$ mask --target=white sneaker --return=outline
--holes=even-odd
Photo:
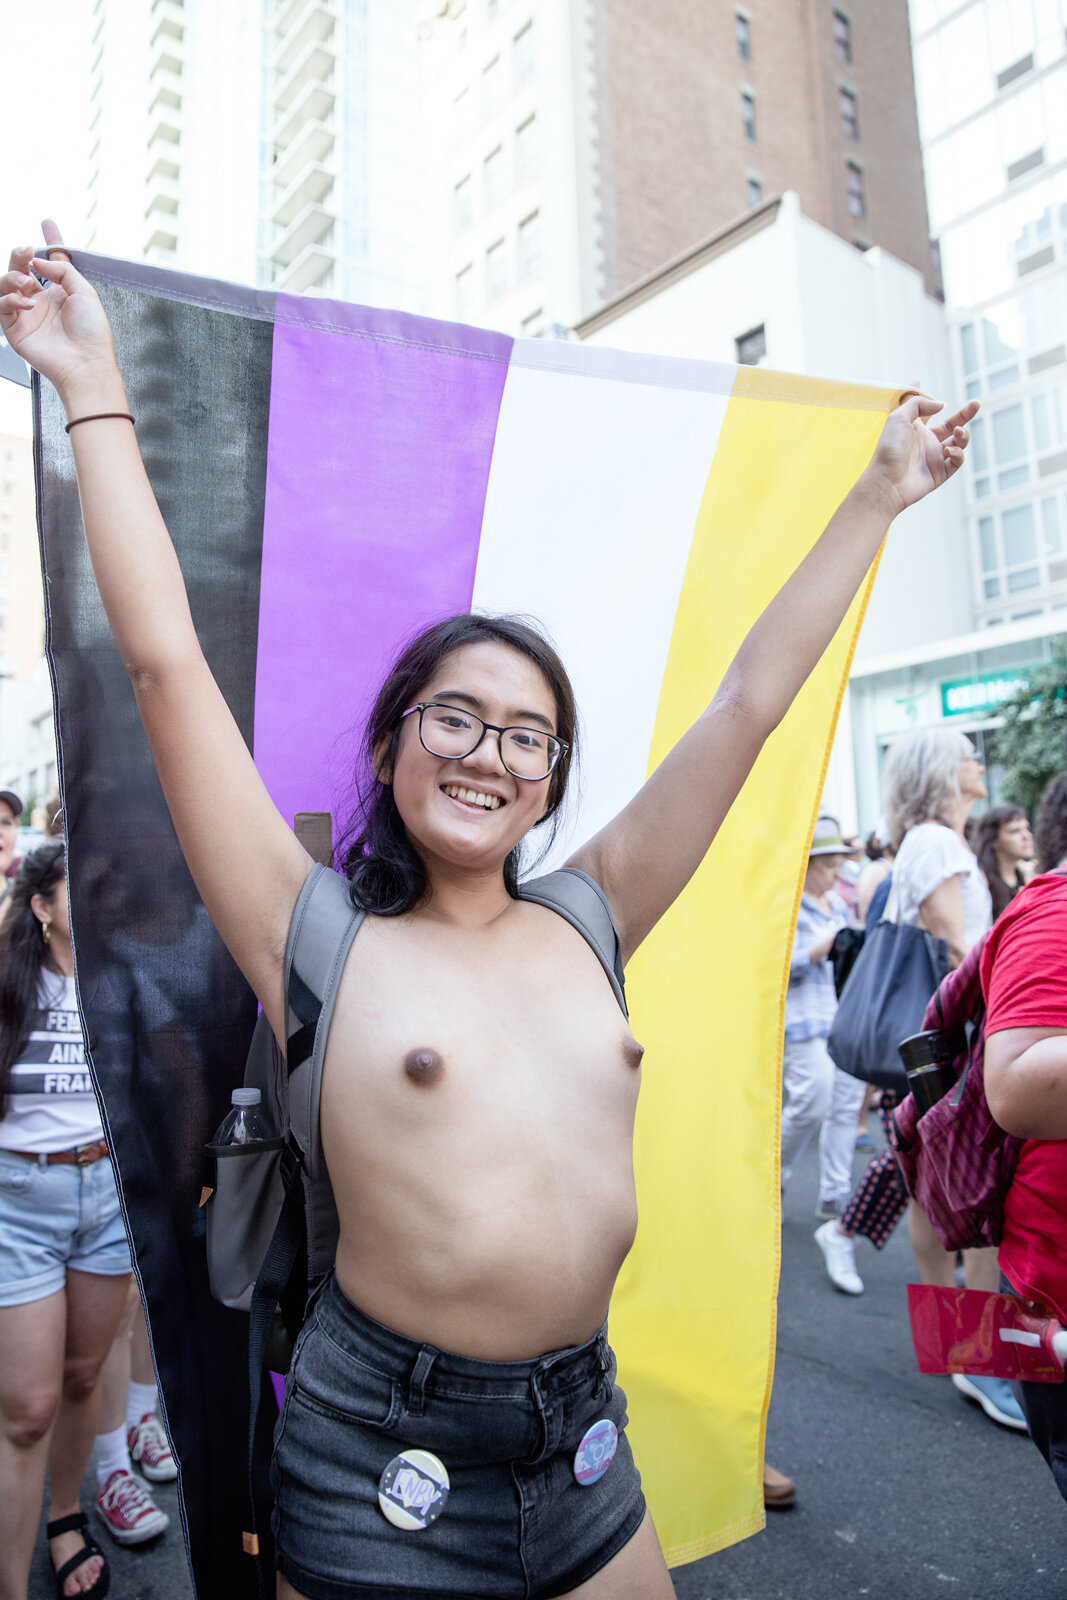
[[[838,1230],[836,1220],[829,1220],[815,1231],[814,1238],[823,1254],[827,1273],[832,1284],[841,1292],[852,1295],[861,1295],[864,1291],[864,1285],[856,1270],[853,1239]]]

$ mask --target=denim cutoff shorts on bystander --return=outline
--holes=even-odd
[[[111,1160],[107,1156],[87,1164],[47,1164],[44,1160],[0,1149],[0,1306],[16,1306],[40,1300],[64,1288],[68,1269],[107,1276],[127,1275],[133,1268]]]
[[[272,1477],[275,1499],[274,1527],[279,1570],[307,1600],[445,1600],[445,1596],[541,1599],[568,1593],[603,1567],[636,1533],[646,1511],[639,1478],[625,1434],[625,1394],[614,1384],[615,1362],[603,1328],[589,1343],[525,1362],[490,1362],[463,1357],[412,1341],[367,1318],[330,1278],[297,1341],[276,1434]],[[438,1519],[410,1532],[392,1525],[379,1506],[379,1481],[397,1454],[412,1450],[432,1451],[448,1472],[450,1495]],[[618,1428],[617,1452],[602,1478],[584,1486],[575,1479],[574,1458],[588,1429],[602,1418]]]

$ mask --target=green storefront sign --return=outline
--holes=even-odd
[[[995,711],[1005,701],[1030,686],[1029,666],[1013,670],[980,674],[968,679],[947,681],[941,684],[942,715],[946,718],[965,714],[972,715]]]

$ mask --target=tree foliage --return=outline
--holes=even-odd
[[[1002,703],[1003,727],[996,732],[994,744],[996,760],[1004,765],[1003,790],[1005,797],[1032,810],[1036,805],[1048,780],[1067,766],[1067,654],[1058,653],[1051,661],[1029,671],[1029,687],[1020,690]]]

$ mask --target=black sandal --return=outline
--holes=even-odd
[[[68,1532],[80,1532],[84,1542],[84,1548],[57,1570],[53,1568],[58,1600],[75,1600],[65,1595],[63,1585],[66,1579],[91,1557],[100,1556],[103,1562],[102,1568],[92,1588],[80,1590],[76,1600],[103,1600],[109,1590],[110,1574],[106,1557],[95,1542],[90,1532],[88,1520],[84,1513],[79,1512],[48,1522],[45,1534],[49,1540]]]

